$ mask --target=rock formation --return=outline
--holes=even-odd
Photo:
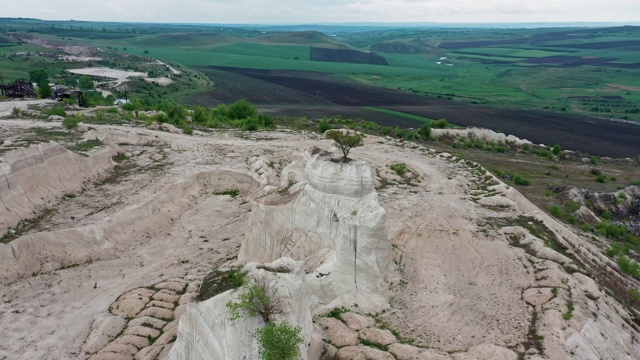
[[[325,155],[319,154],[317,150],[304,152],[303,157],[285,168],[280,176],[288,182],[282,189],[255,200],[249,223],[249,229],[243,242],[238,259],[248,269],[264,269],[251,272],[266,277],[270,269],[277,269],[278,274],[272,280],[289,301],[290,313],[284,317],[286,321],[301,326],[305,343],[300,352],[306,360],[313,333],[311,318],[327,308],[357,303],[364,309],[380,310],[386,303],[385,277],[389,274],[391,262],[391,248],[386,229],[386,217],[384,209],[378,204],[372,168],[365,162],[355,161],[340,163]],[[257,354],[258,348],[250,334],[263,322],[255,317],[230,322],[225,303],[238,295],[228,291],[205,302],[190,306],[180,323],[178,340],[171,353],[172,359],[241,358]],[[235,339],[232,343],[225,339]]]

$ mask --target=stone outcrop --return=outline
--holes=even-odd
[[[240,250],[239,259],[251,273],[269,277],[287,301],[289,310],[283,319],[302,328],[302,335],[305,340],[301,347],[302,358],[307,359],[307,350],[315,338],[311,318],[329,308],[357,303],[365,309],[379,310],[385,303],[385,279],[391,264],[391,246],[387,235],[385,210],[378,204],[372,169],[367,163],[359,161],[340,163],[311,150],[285,168],[281,173],[282,183],[280,189],[254,201],[249,228]],[[170,354],[171,359],[243,358],[258,355],[258,346],[251,335],[263,322],[257,317],[247,317],[234,321],[230,320],[225,304],[236,298],[238,292],[228,291],[200,304],[191,304],[180,322],[178,339]],[[342,325],[344,332],[352,335],[347,344],[355,343],[358,337],[346,325]],[[275,268],[278,276],[271,275]]]
[[[115,165],[111,158],[110,149],[104,148],[94,151],[87,157],[68,150],[58,143],[50,142],[14,150],[4,154],[0,160],[0,172],[2,176],[0,180],[0,236],[4,234],[21,220],[36,217],[40,212],[56,203],[59,198],[66,194],[75,192],[80,190],[86,181],[91,181]]]
[[[217,184],[233,182],[238,190],[244,191],[258,185],[253,178],[243,173],[222,170],[200,173],[189,177],[182,182],[167,187],[165,192],[157,194],[146,202],[125,210],[99,223],[76,228],[28,234],[18,238],[8,244],[0,244],[0,282],[10,281],[34,274],[43,273],[80,264],[100,255],[103,250],[118,244],[134,240],[128,233],[153,228],[160,222],[170,222],[174,215],[197,205],[190,200],[190,195],[210,194],[224,190]]]

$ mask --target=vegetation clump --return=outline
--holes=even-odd
[[[398,176],[403,177],[405,174],[407,170],[407,168],[406,164],[402,163],[398,163],[390,165],[390,167]]]
[[[84,122],[85,118],[84,115],[80,114],[75,114],[73,115],[65,118],[62,122],[63,127],[67,129],[73,129],[77,127],[79,123]]]
[[[302,343],[304,339],[300,336],[301,328],[298,326],[294,326],[286,322],[282,322],[278,324],[269,323],[264,327],[260,328],[255,331],[255,336],[258,341],[260,348],[260,355],[263,360],[292,360],[296,359],[300,356],[298,345]]]

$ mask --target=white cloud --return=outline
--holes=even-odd
[[[251,0],[102,0],[86,0],[80,3],[69,0],[57,0],[55,10],[39,0],[22,0],[17,4],[4,5],[2,16],[86,20],[160,22],[243,23],[312,23],[335,22],[546,22],[602,21],[607,22],[634,22],[640,20],[640,1],[636,0],[554,0],[524,0],[516,1],[494,0],[322,0],[273,0],[269,1]]]

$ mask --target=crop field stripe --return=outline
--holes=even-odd
[[[373,107],[368,107],[366,106],[361,108],[365,109],[380,112],[389,114],[396,115],[407,118],[424,122],[429,122],[434,120],[436,119],[433,119],[417,115],[391,110]]]

